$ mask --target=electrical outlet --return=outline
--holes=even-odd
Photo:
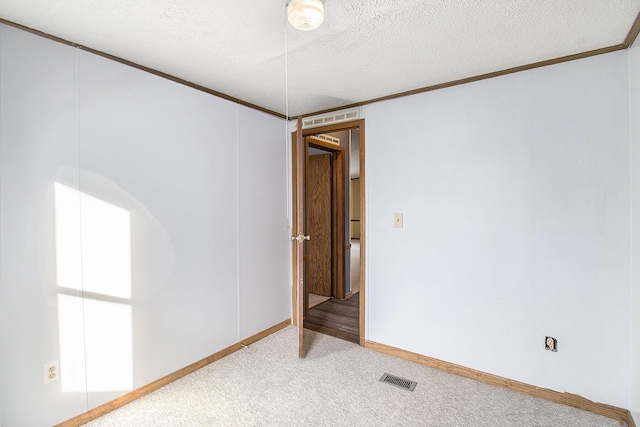
[[[58,380],[60,375],[59,368],[59,361],[49,362],[44,364],[44,385],[54,381]]]
[[[557,339],[553,337],[547,336],[545,338],[545,350],[556,352],[557,352]]]

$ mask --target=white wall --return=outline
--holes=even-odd
[[[54,182],[63,184],[129,212],[131,220],[131,299],[123,302],[132,308],[133,387],[138,388],[290,317],[290,246],[287,218],[287,163],[284,121],[79,50],[0,25],[0,227],[1,405],[2,425],[52,425],[79,414],[127,391],[83,393],[61,392],[61,381],[43,385],[43,363],[60,359],[57,294],[77,295],[81,292],[59,288],[56,278],[56,219],[54,213]],[[86,280],[90,254],[83,244],[83,262],[77,268]],[[75,321],[80,328],[87,319],[80,316]],[[106,297],[107,301],[122,303],[121,299]],[[77,214],[88,215],[81,206]],[[87,342],[95,338],[88,331]]]
[[[638,204],[639,122],[627,119],[638,115],[640,54],[636,45],[630,52],[619,52],[364,107],[366,117],[368,248],[367,338],[498,375],[640,411],[640,333],[638,265],[630,265],[629,139],[633,145],[633,201]],[[53,182],[61,182],[128,210],[132,214],[133,356],[136,388],[289,317],[290,296],[286,144],[290,142],[280,120],[77,50],[0,25],[0,285],[1,421],[8,425],[52,425],[112,398],[114,393],[89,393],[63,393],[58,383],[42,385],[42,364],[59,358]],[[559,338],[559,353],[543,351],[544,335]],[[404,212],[404,230],[392,229],[393,212]],[[634,272],[629,303],[630,267]],[[631,80],[631,109],[627,100]],[[636,224],[640,209],[633,209]]]
[[[630,390],[630,409],[633,413],[636,424],[640,423],[640,257],[640,129],[640,43],[637,39],[635,43],[629,50],[629,59],[630,63],[629,72],[630,107],[629,111],[630,123],[632,178],[632,239],[631,258],[632,262],[630,302],[631,320],[631,359]]]
[[[74,51],[57,44],[42,42],[0,25],[0,270],[1,386],[2,425],[51,425],[64,419],[65,415],[73,415],[86,411],[86,398],[78,394],[60,394],[59,383],[43,386],[43,364],[58,359],[55,258],[50,254],[55,253],[54,226],[53,183],[60,173],[67,175],[66,170],[78,171],[78,146],[74,136],[73,123]],[[72,172],[68,180],[77,180],[76,176]],[[25,51],[35,53],[23,56]]]
[[[290,178],[289,169],[291,158],[287,150],[291,138],[280,121],[274,126],[272,117],[247,108],[239,108],[239,114],[238,151],[239,166],[239,247],[240,251],[239,276],[240,319],[239,338],[243,339],[265,329],[265,325],[273,325],[291,316],[291,236],[289,211],[290,205],[287,196]]]
[[[594,401],[626,407],[630,406],[628,361],[630,356],[629,259],[629,149],[627,52],[618,52],[399,99],[372,104],[362,109],[366,119],[367,215],[367,339],[542,387],[578,394]],[[543,350],[545,334],[558,338],[558,353]],[[393,212],[404,212],[404,229],[393,229]]]

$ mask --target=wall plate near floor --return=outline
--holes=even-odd
[[[44,364],[44,385],[58,380],[60,375],[59,366],[59,361],[53,361]]]
[[[551,351],[553,352],[557,352],[557,339],[553,337],[547,336],[545,338],[545,350]]]

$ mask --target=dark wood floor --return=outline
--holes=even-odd
[[[311,330],[359,344],[359,293],[355,293],[351,298],[344,300],[331,299],[310,309],[307,317],[304,321],[304,327]]]

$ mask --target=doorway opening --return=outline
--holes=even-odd
[[[304,209],[303,222],[304,234],[311,237],[304,243],[302,296],[297,294],[294,282],[293,303],[294,319],[297,319],[297,297],[303,298],[304,316],[303,327],[364,345],[364,261],[364,156],[364,119],[354,121],[302,130],[304,156],[294,156],[294,187],[300,175],[304,181],[304,196],[299,200],[294,200],[294,209]],[[293,140],[295,154],[297,135],[294,131]],[[294,229],[298,229],[294,215]],[[294,269],[298,266],[294,255]],[[297,175],[298,168],[302,168],[302,173]]]

